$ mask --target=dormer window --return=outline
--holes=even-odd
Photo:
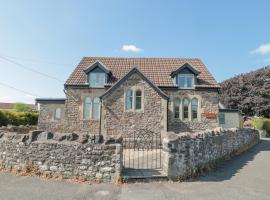
[[[199,74],[199,70],[198,72],[191,64],[187,63],[185,63],[176,70],[171,73],[171,77],[173,78],[179,89],[193,89],[195,88],[195,84],[197,80],[198,79],[196,79]]]
[[[106,77],[105,73],[98,73],[92,72],[90,73],[89,74],[89,81],[90,87],[104,87],[106,79]]]
[[[178,74],[178,87],[184,89],[190,89],[194,88],[194,75],[192,74]]]
[[[99,61],[96,61],[96,62],[92,64],[86,69],[84,71],[88,77],[88,83],[90,87],[97,88],[103,88],[106,83],[107,79],[111,76],[111,71],[103,64]]]

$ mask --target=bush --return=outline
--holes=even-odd
[[[24,112],[6,111],[0,111],[0,124],[1,126],[5,126],[9,124],[14,125],[28,125],[26,124],[33,125],[37,125],[38,119],[38,113],[34,112]]]
[[[8,120],[5,114],[0,110],[0,126],[6,126],[8,124]]]
[[[270,134],[270,119],[269,119],[264,122],[264,126],[263,129],[267,131],[266,132]]]
[[[254,120],[253,118],[253,123],[252,123],[254,128],[258,130],[264,130],[268,133],[270,133],[270,119],[264,118],[255,118]]]
[[[265,130],[263,128],[264,124],[264,120],[266,119],[262,118],[254,118],[252,122],[253,127],[258,130]]]

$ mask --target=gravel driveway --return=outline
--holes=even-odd
[[[113,199],[130,200],[137,199],[144,200],[187,199],[228,200],[234,199],[241,200],[254,200],[270,200],[270,140],[265,139],[255,147],[242,155],[220,166],[215,170],[205,175],[192,182],[176,183],[166,182],[158,183],[130,184],[119,186],[108,184],[98,184],[94,185],[78,184],[74,184],[66,182],[61,182],[53,180],[44,180],[33,177],[18,177],[8,173],[0,173],[0,200],[53,200],[57,199],[74,200],[92,200],[96,199],[100,200],[104,199],[115,200]]]

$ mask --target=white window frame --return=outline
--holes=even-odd
[[[95,96],[93,99],[92,108],[92,120],[99,120],[100,118],[100,101],[99,97]],[[95,107],[95,99],[98,99],[98,111],[97,109],[98,113],[98,116],[95,117],[94,115],[95,113],[95,109],[94,111]]]
[[[83,108],[83,119],[86,120],[90,120],[91,119],[92,109],[92,100],[90,96],[86,96],[84,97]],[[85,112],[86,104],[86,98],[89,98],[90,100],[90,105],[89,114],[89,118],[86,118],[85,115],[86,110]]]
[[[54,109],[53,118],[55,120],[60,120],[61,118],[62,113],[62,109],[59,107],[58,107]],[[56,115],[59,114],[59,116]]]
[[[222,125],[226,124],[226,120],[225,113],[219,113],[218,118],[220,126],[221,125]],[[220,117],[221,115],[223,115],[223,118],[224,120],[221,124]]]
[[[107,78],[106,73],[102,72],[90,72],[88,76],[89,82],[89,86],[92,88],[104,88],[104,86],[106,83]],[[102,74],[104,75],[104,84],[100,85],[91,85],[91,76],[96,75],[96,76],[99,75]]]
[[[178,88],[183,89],[194,89],[195,85],[195,76],[192,74],[178,74],[177,79]],[[187,80],[186,78],[188,77],[192,77],[192,87],[187,87]],[[184,87],[180,87],[180,77],[184,77],[185,79],[185,85]]]
[[[140,86],[132,86],[134,87],[129,87],[125,88],[124,97],[124,111],[127,112],[144,112],[144,89]],[[128,90],[131,90],[132,92],[132,108],[127,110],[126,107],[127,98],[127,94]],[[137,91],[140,90],[141,92],[141,109],[136,109],[136,91]]]

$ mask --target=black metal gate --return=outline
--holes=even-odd
[[[123,141],[123,165],[124,169],[162,169],[162,148],[161,133],[155,133],[151,131],[144,129],[140,129],[135,131],[131,134],[124,136]]]

